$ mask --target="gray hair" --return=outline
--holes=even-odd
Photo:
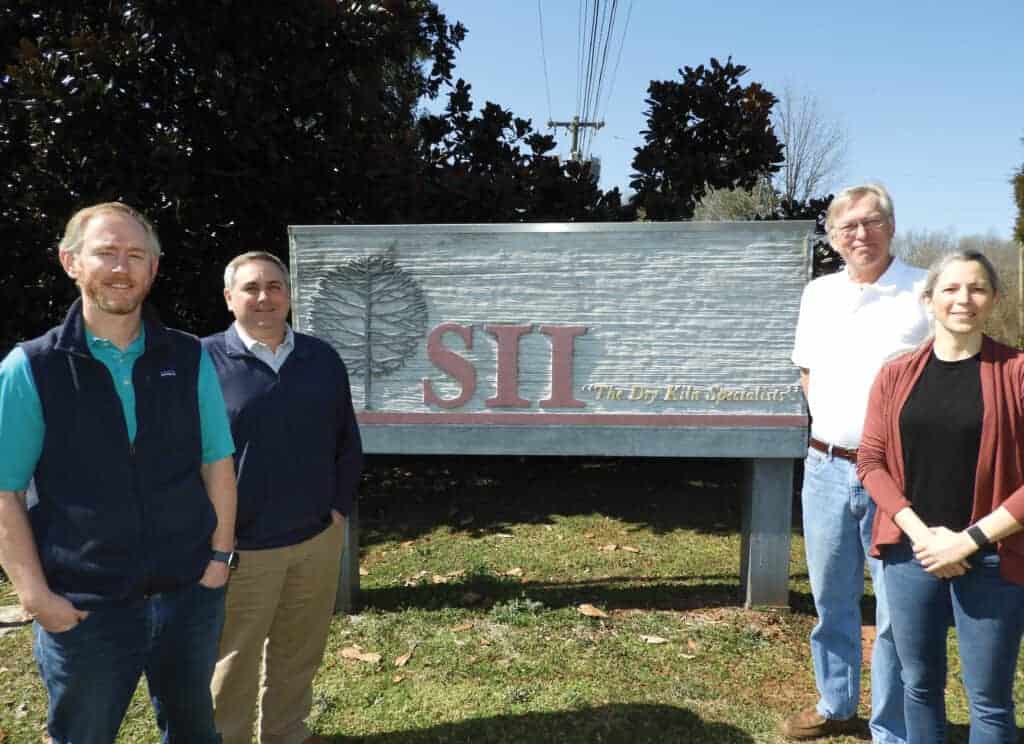
[[[225,289],[232,289],[236,271],[242,265],[251,261],[264,261],[272,264],[279,268],[284,278],[285,287],[290,287],[289,272],[287,267],[280,258],[273,254],[265,251],[250,251],[239,255],[232,259],[227,265],[224,272],[224,283]]]
[[[974,262],[979,264],[984,270],[995,295],[1001,294],[1002,286],[997,271],[989,258],[979,251],[975,250],[963,250],[944,254],[934,261],[929,268],[922,293],[922,297],[931,297],[935,288],[938,279],[944,270],[954,263],[961,262]]]
[[[116,214],[133,219],[143,230],[146,236],[149,250],[155,257],[159,258],[161,254],[161,247],[153,225],[146,217],[132,207],[120,202],[105,202],[78,210],[69,220],[65,228],[64,234],[59,243],[58,250],[62,253],[76,254],[81,250],[85,229],[92,218],[102,214]]]
[[[892,199],[888,191],[883,185],[876,183],[868,183],[843,189],[831,202],[826,213],[826,230],[831,231],[834,226],[834,219],[852,202],[865,196],[872,195],[876,197],[880,210],[890,224],[894,219],[894,207]]]

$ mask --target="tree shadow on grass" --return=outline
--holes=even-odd
[[[422,729],[392,732],[364,737],[338,737],[330,740],[338,744],[424,744],[438,742],[477,744],[524,744],[558,742],[591,742],[643,744],[666,744],[676,742],[690,744],[752,744],[755,740],[748,734],[728,724],[705,721],[687,708],[662,705],[634,704],[612,704],[603,706],[563,712],[533,712],[520,715],[504,715],[440,725]]]
[[[607,610],[641,609],[678,611],[712,607],[741,605],[742,599],[737,576],[728,574],[644,577],[609,577],[598,579],[560,582],[527,581],[521,582],[485,574],[477,574],[460,581],[437,584],[424,582],[409,586],[392,586],[361,589],[360,605],[383,611],[393,611],[412,608],[435,610],[450,607],[483,607],[525,596],[550,608],[573,607],[582,603],[596,604]]]
[[[600,513],[661,534],[683,527],[711,534],[734,534],[740,530],[742,461],[669,458],[637,458],[401,456],[369,456],[361,488],[360,510],[365,546],[383,541],[415,539],[440,525],[477,537],[504,531],[516,523],[552,523],[552,517]]]

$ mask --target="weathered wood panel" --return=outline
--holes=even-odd
[[[370,451],[689,455],[698,456],[796,456],[802,451],[805,410],[789,355],[801,291],[808,273],[805,239],[812,226],[809,222],[679,223],[290,227],[295,326],[332,341],[351,369],[354,396]],[[697,428],[692,436],[676,436],[671,430]],[[757,433],[767,428],[777,431],[767,438]]]

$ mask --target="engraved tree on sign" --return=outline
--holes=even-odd
[[[330,338],[344,359],[351,375],[364,378],[364,408],[371,408],[372,379],[388,376],[399,370],[415,352],[424,335],[427,322],[427,307],[423,292],[412,276],[388,257],[376,255],[349,260],[332,269],[319,279],[311,296],[312,306],[316,308],[311,319],[312,333],[325,338]]]

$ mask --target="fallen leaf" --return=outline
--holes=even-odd
[[[364,652],[360,646],[356,645],[344,648],[339,652],[339,656],[346,659],[362,661],[368,663],[379,663],[382,657],[381,654],[373,652]]]
[[[520,577],[524,575],[523,568],[515,567],[506,571],[502,574],[506,576]]]
[[[509,533],[505,533],[501,532],[503,533],[495,533],[495,537],[499,538],[508,539],[512,539],[513,535]]]
[[[430,574],[425,570],[423,570],[408,579],[404,582],[405,586],[416,586]]]
[[[405,679],[404,675],[398,674],[392,678],[392,682],[397,684],[401,682]]]
[[[471,629],[475,626],[473,622],[466,622],[455,626],[451,628],[452,631],[457,633],[466,631]]]
[[[359,567],[359,575],[362,576],[368,576],[369,574],[369,570],[363,567]]]
[[[592,539],[595,537],[594,533],[590,532],[586,532],[581,536],[586,539]]]
[[[415,649],[415,645],[414,643],[411,649],[406,653],[397,657],[394,661],[394,666],[397,668],[401,668],[407,665],[411,658]]]
[[[687,647],[689,651],[695,652],[699,650],[699,646],[697,642],[692,639],[688,639],[687,643]]]
[[[599,551],[609,552],[614,551],[618,549],[618,545],[614,544],[605,544],[598,548]]]
[[[664,644],[669,642],[669,640],[665,638],[655,635],[640,635],[640,638],[644,643],[653,645]]]
[[[488,646],[492,644],[492,641],[486,638],[480,638],[478,643],[482,646]]]
[[[625,545],[620,548],[624,551],[635,553],[641,553],[640,549],[632,546]]]
[[[584,603],[576,607],[579,613],[589,617],[600,618],[607,618],[608,614],[602,610],[588,603]]]
[[[414,540],[408,540],[401,543],[400,544],[401,547],[408,548],[413,546],[415,542]]]
[[[440,575],[434,574],[431,580],[434,585],[440,584],[446,584],[450,580],[449,577]]]

